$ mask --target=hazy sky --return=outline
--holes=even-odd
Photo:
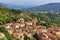
[[[0,0],[0,2],[12,4],[22,5],[29,4],[39,5],[49,3],[54,3],[59,2],[60,4],[60,0]]]

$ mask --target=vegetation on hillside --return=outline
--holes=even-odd
[[[0,24],[6,24],[4,23],[14,22],[20,18],[21,17],[25,17],[26,20],[31,20],[28,18],[26,18],[26,15],[30,16],[32,18],[37,17],[39,22],[39,23],[36,24],[40,25],[41,24],[42,26],[42,22],[40,21],[47,22],[43,25],[47,25],[46,26],[51,24],[54,23],[60,25],[60,13],[58,12],[51,11],[45,12],[44,11],[38,12],[31,12],[27,13],[29,12],[24,12],[20,10],[16,10],[4,8],[5,7],[0,7]]]
[[[60,26],[60,13],[58,12],[51,11],[45,12],[44,11],[36,12],[38,11],[34,12],[24,12],[20,10],[18,10],[8,9],[1,6],[0,9],[0,24],[4,24],[17,21],[20,17],[22,17],[26,20],[25,21],[31,20],[31,18],[36,18],[37,16],[38,20],[37,25],[42,25],[48,27],[52,25]],[[2,28],[0,28],[0,30],[3,34],[4,33],[8,40],[13,40],[11,39],[16,40],[20,40],[10,35],[4,27]],[[25,39],[25,40],[29,40],[28,39],[31,40],[35,40],[26,36]],[[9,36],[9,37],[8,38],[8,36]],[[27,39],[26,39],[26,38],[27,38]]]

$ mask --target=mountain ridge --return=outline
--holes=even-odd
[[[51,10],[55,11],[59,11],[60,9],[60,3],[49,3],[47,4],[46,4],[38,6],[25,9],[27,11],[51,11]]]
[[[0,6],[3,6],[7,8],[14,9],[20,9],[18,10],[23,9],[36,6],[37,5],[29,4],[19,5],[13,4],[9,4],[1,3],[0,1]]]

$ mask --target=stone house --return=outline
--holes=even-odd
[[[6,37],[5,36],[1,31],[0,33],[0,38]]]
[[[18,29],[13,33],[13,37],[14,35],[16,38],[20,38],[18,39],[24,40],[24,32],[22,32],[22,29]]]
[[[26,22],[27,27],[28,26],[32,26],[32,22],[31,21],[27,21],[29,22]]]

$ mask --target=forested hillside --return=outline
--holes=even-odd
[[[37,17],[40,22],[43,21],[47,23],[45,24],[54,24],[55,26],[55,24],[60,26],[60,12],[50,11],[37,11],[35,12],[31,12],[31,13],[33,16],[34,18],[34,16]]]
[[[0,24],[5,24],[6,23],[13,22],[17,21],[20,17],[25,17],[27,19],[26,15],[27,15],[32,18],[37,17],[40,22],[43,21],[47,23],[45,24],[55,24],[60,25],[60,13],[59,12],[51,11],[42,11],[30,12],[24,12],[20,10],[16,10],[5,8],[1,6],[0,9]],[[28,17],[28,19],[29,19],[29,18]],[[38,24],[39,24],[39,23],[38,22]]]
[[[20,15],[19,15],[22,11],[10,9],[0,6],[0,24],[3,24],[16,21]]]

